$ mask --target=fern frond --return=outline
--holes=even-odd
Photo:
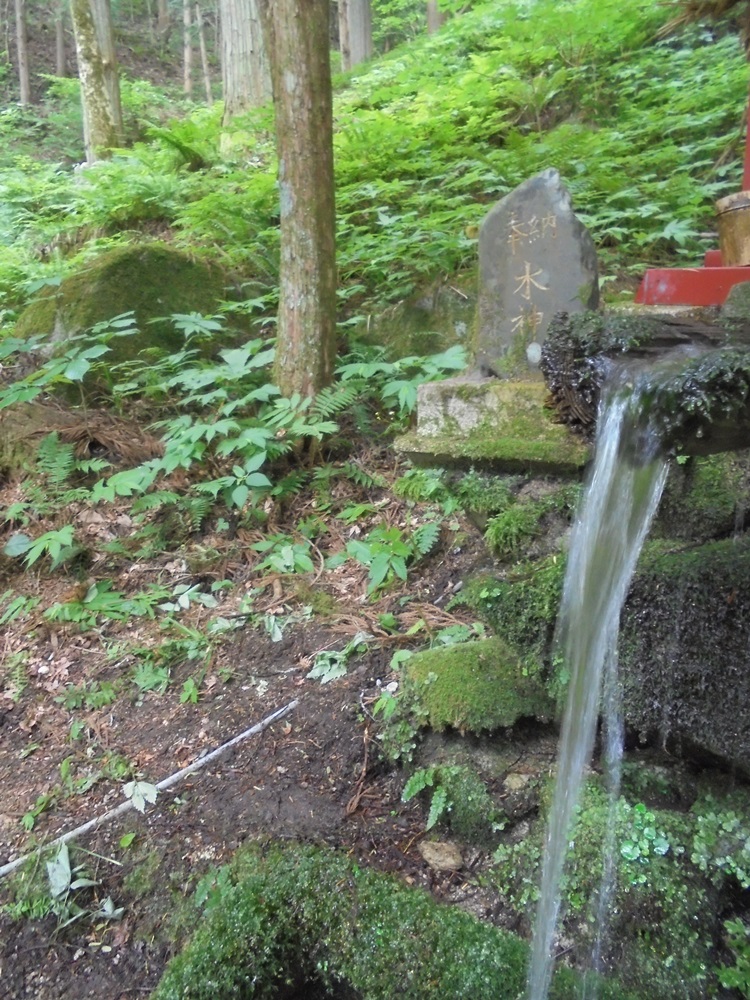
[[[361,390],[359,386],[355,384],[338,383],[332,386],[326,387],[317,394],[313,402],[310,413],[312,418],[325,419],[329,418],[351,406],[360,394]]]
[[[39,472],[47,481],[50,486],[60,487],[68,480],[75,468],[74,445],[60,442],[57,432],[52,432],[44,437],[39,444],[37,454],[37,467]]]
[[[385,480],[380,475],[372,475],[364,470],[354,462],[348,461],[341,466],[341,474],[354,482],[358,485],[368,489],[375,488],[383,488],[386,484]]]
[[[178,503],[182,498],[180,494],[171,491],[163,490],[158,490],[152,493],[139,497],[134,501],[131,509],[133,514],[136,514],[151,510],[156,509],[164,505]]]
[[[433,550],[439,540],[440,534],[440,524],[437,522],[427,522],[419,527],[413,534],[413,542],[419,556],[425,556]]]
[[[185,515],[190,530],[194,532],[199,532],[205,519],[211,510],[214,502],[212,496],[203,493],[202,495],[183,497],[180,505]]]

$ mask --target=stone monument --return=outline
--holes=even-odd
[[[479,233],[479,311],[474,362],[480,374],[505,376],[538,366],[545,332],[555,313],[597,308],[599,297],[596,251],[590,234],[573,212],[570,197],[556,170],[548,169],[526,181],[499,202],[485,217]]]
[[[576,473],[588,459],[588,448],[553,421],[545,408],[546,388],[538,368],[546,330],[555,313],[597,308],[599,296],[596,254],[592,238],[572,210],[570,197],[555,169],[548,169],[523,183],[491,209],[481,226],[479,238],[479,308],[472,369],[460,378],[423,384],[418,391],[417,430],[396,441],[397,447],[415,461],[424,464],[480,464],[511,471],[530,470]]]

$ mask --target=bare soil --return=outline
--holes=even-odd
[[[203,873],[223,863],[246,840],[276,838],[330,845],[489,917],[495,901],[476,887],[472,877],[486,860],[479,850],[465,849],[461,872],[438,872],[425,863],[417,848],[424,835],[424,815],[418,802],[402,803],[403,774],[378,753],[378,722],[371,712],[391,674],[390,657],[403,643],[421,645],[442,626],[472,619],[462,608],[450,613],[444,607],[466,576],[487,559],[479,531],[463,521],[446,534],[438,551],[411,572],[407,584],[375,600],[366,597],[365,569],[348,563],[333,571],[257,578],[246,537],[227,542],[222,565],[201,576],[188,568],[197,548],[226,544],[206,532],[173,551],[142,559],[113,558],[100,550],[105,538],[125,538],[134,530],[124,507],[103,510],[74,505],[34,527],[34,534],[70,520],[88,534],[91,548],[84,571],[19,571],[19,560],[4,560],[0,589],[42,598],[34,613],[6,625],[1,641],[4,667],[0,701],[0,866],[123,803],[123,783],[135,777],[156,784],[281,708],[296,702],[286,715],[161,794],[143,814],[132,810],[81,838],[70,854],[99,884],[79,896],[92,911],[108,897],[125,911],[118,922],[86,917],[62,929],[55,917],[13,920],[0,914],[0,977],[3,998],[57,1000],[96,997],[118,1000],[148,994],[189,931],[186,902]],[[224,637],[201,672],[185,657],[170,663],[170,685],[161,693],[123,684],[115,701],[99,708],[63,702],[69,685],[97,687],[131,676],[139,649],[153,649],[163,642],[163,614],[117,621],[99,617],[93,627],[49,621],[42,612],[56,602],[75,601],[95,581],[107,578],[128,595],[155,581],[209,584],[212,579],[231,579],[218,610],[195,604],[175,618],[199,633],[219,613],[242,626]],[[340,649],[362,630],[373,636],[366,653],[351,661],[346,677],[324,684],[307,677],[316,651]],[[329,610],[287,627],[278,641],[237,613],[238,603],[250,588],[258,588],[254,610],[280,621],[325,594]],[[404,505],[391,496],[384,511],[392,524],[403,523]],[[180,701],[185,679],[198,677],[199,700]],[[19,897],[12,876],[0,883],[0,901]],[[7,483],[0,498],[5,505],[18,501],[20,484]],[[29,832],[22,824],[44,795],[49,797]],[[392,635],[379,624],[387,611],[398,619],[399,631]],[[299,509],[288,512],[289,527],[299,521]],[[403,638],[411,625],[418,625],[413,638]],[[23,676],[8,666],[24,663]]]

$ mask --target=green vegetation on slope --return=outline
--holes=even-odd
[[[341,300],[349,312],[364,305],[398,300],[429,279],[471,265],[476,257],[475,229],[490,204],[527,177],[548,166],[558,168],[572,192],[576,208],[592,230],[606,267],[623,271],[683,254],[694,261],[703,245],[698,235],[712,222],[714,199],[738,187],[740,135],[747,88],[747,68],[732,24],[698,25],[660,41],[655,35],[672,11],[648,0],[582,0],[566,3],[538,0],[534,3],[483,3],[449,22],[437,35],[417,38],[347,80],[336,99],[336,156]],[[245,138],[228,162],[219,155],[219,105],[145,131],[149,138],[97,167],[75,174],[19,155],[0,172],[0,230],[5,247],[0,277],[7,308],[21,303],[34,283],[58,276],[85,240],[134,239],[143,227],[171,232],[179,242],[234,269],[254,310],[267,311],[274,307],[278,232],[272,141],[266,112],[237,123]],[[142,120],[160,121],[165,109],[148,87],[125,95]],[[68,86],[61,106],[73,114],[74,96]]]

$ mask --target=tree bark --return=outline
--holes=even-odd
[[[222,52],[222,67],[224,106],[223,125],[227,126],[234,117],[254,107],[263,106],[271,100],[272,92],[270,69],[258,8],[257,0],[220,0]]]
[[[372,23],[371,0],[339,0],[338,8],[339,12],[339,33],[342,70],[347,71],[370,58],[373,52],[372,35]]]
[[[197,27],[204,85],[207,105],[211,106],[213,102],[212,87],[210,69],[208,58],[203,18],[200,6],[197,2],[195,5],[195,18]]]
[[[101,158],[107,156],[110,149],[120,144],[122,133],[122,116],[119,93],[119,80],[114,48],[111,14],[109,0],[71,0],[70,4],[75,38],[81,91],[84,125],[84,137],[87,162],[92,163]]]
[[[171,20],[168,0],[158,0],[157,11],[157,34],[162,46],[167,44],[171,30]]]
[[[370,0],[349,0],[349,39],[350,45],[351,67],[356,66],[372,57],[373,52],[372,35],[372,16]]]
[[[66,44],[65,41],[65,5],[64,0],[59,0],[55,16],[56,65],[55,74],[59,77],[63,77],[67,76]]]
[[[446,20],[446,14],[439,11],[439,0],[427,0],[427,30],[429,35],[435,33]]]
[[[280,299],[274,380],[285,395],[313,395],[331,382],[336,346],[335,315],[336,303],[335,222],[332,128],[332,101],[328,33],[329,0],[260,0],[259,7],[271,61],[276,127],[280,197]]]
[[[19,93],[20,104],[25,107],[31,103],[30,71],[29,66],[28,41],[26,11],[26,0],[15,0],[16,42],[18,65]]]
[[[349,6],[351,0],[339,0],[338,5],[339,47],[341,59],[341,68],[344,73],[350,70],[352,65],[351,56],[351,52]]]
[[[189,96],[192,95],[193,85],[193,53],[192,30],[191,0],[183,0],[183,89],[185,94]]]

